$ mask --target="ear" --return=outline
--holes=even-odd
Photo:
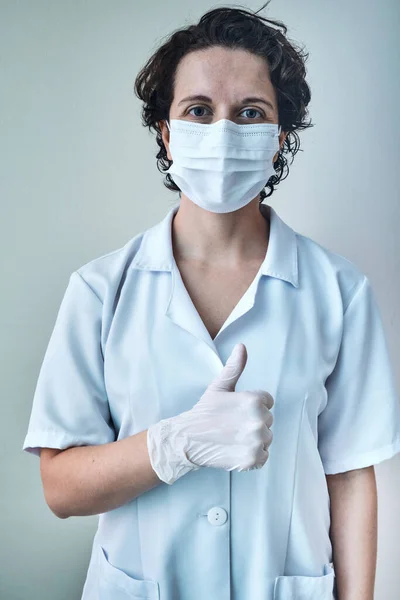
[[[280,149],[283,147],[284,142],[287,136],[288,132],[284,132],[282,131],[279,137],[279,143]],[[279,153],[280,150],[278,152],[276,152],[273,158],[273,163],[275,163],[278,157]]]
[[[166,124],[165,120],[164,120],[157,122],[159,123],[160,131],[161,129],[162,140],[166,149],[168,159],[172,161],[172,157],[169,150],[169,130]]]

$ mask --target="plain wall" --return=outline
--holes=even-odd
[[[1,308],[0,531],[0,598],[6,600],[80,600],[98,517],[59,519],[49,510],[43,496],[38,459],[21,450],[28,424],[35,385],[56,316],[70,273],[88,261],[124,245],[133,236],[161,220],[178,196],[164,187],[156,165],[157,143],[140,122],[140,102],[133,94],[133,83],[138,71],[166,34],[199,18],[206,10],[225,4],[179,0],[143,2],[130,0],[104,1],[1,0],[0,9],[1,247]],[[310,114],[316,126],[300,134],[304,151],[296,155],[288,177],[265,202],[271,204],[291,227],[355,262],[373,284],[382,315],[399,390],[400,329],[399,296],[400,239],[399,166],[400,47],[398,39],[400,8],[399,0],[324,0],[275,0],[260,15],[285,21],[289,37],[306,46],[310,54],[307,65],[312,94]],[[400,495],[399,455],[375,467],[379,497],[379,527],[376,599],[398,600],[400,585],[400,529],[398,499]],[[243,4],[257,11],[263,2]]]

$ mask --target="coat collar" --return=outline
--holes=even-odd
[[[260,268],[262,274],[281,279],[290,282],[294,287],[298,287],[298,275],[297,242],[296,233],[289,225],[285,223],[271,206],[260,203],[260,209],[263,215],[270,218],[270,234],[268,247],[265,258]],[[132,268],[138,269],[162,271],[172,271],[174,262],[171,235],[171,226],[173,218],[179,208],[179,204],[170,209],[162,220],[144,232],[140,246],[131,264]]]

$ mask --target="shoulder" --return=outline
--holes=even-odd
[[[129,240],[122,246],[109,252],[95,258],[83,264],[72,273],[71,277],[77,275],[81,278],[100,300],[103,303],[109,295],[114,296],[116,291],[122,286],[132,261],[139,249],[144,235],[146,231],[141,231]]]
[[[357,264],[341,254],[330,249],[307,236],[295,231],[297,241],[300,276],[304,275],[305,284],[312,283],[324,299],[329,302],[334,302],[336,299],[340,301],[343,311],[345,311],[350,301],[358,290],[364,283],[367,279],[366,275]]]

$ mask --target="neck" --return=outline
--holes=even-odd
[[[265,256],[268,245],[270,218],[270,213],[268,205],[264,205],[267,215],[263,214],[260,209],[259,195],[241,209],[227,213],[216,213],[205,210],[193,202],[182,193],[179,208],[172,222],[172,240],[175,259],[183,261],[193,261],[209,266],[229,266],[233,267],[245,264],[258,263]]]

